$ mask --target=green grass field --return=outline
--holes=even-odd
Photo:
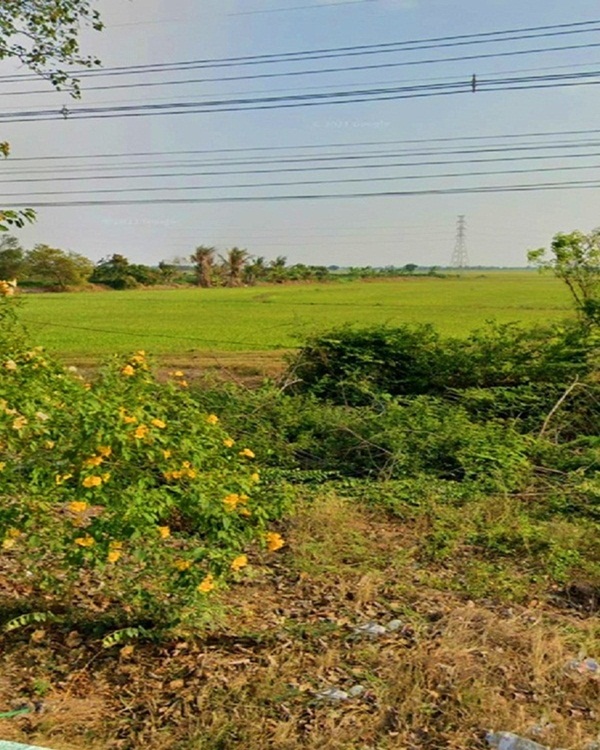
[[[24,301],[22,315],[35,341],[54,353],[70,359],[102,357],[114,352],[126,352],[141,348],[158,355],[185,355],[195,351],[252,352],[294,348],[309,333],[345,323],[364,325],[430,322],[447,334],[461,335],[491,319],[499,321],[544,322],[570,315],[570,300],[561,283],[552,277],[530,272],[496,272],[483,275],[473,274],[443,279],[427,278],[371,282],[356,282],[232,289],[179,289],[112,292],[28,295]]]

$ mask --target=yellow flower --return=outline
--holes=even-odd
[[[134,416],[130,416],[126,415],[124,416],[123,417],[123,421],[127,424],[133,424],[137,423],[138,419]]]
[[[198,591],[202,593],[208,593],[214,589],[215,587],[213,575],[209,573],[197,587]]]
[[[223,442],[223,445],[228,448],[232,448],[235,443],[235,441],[231,438],[227,437]]]
[[[14,295],[17,284],[16,279],[10,281],[2,280],[0,282],[0,296],[10,296]]]
[[[110,456],[112,453],[112,448],[109,446],[99,446],[97,450],[97,451],[101,456],[106,458]]]
[[[174,564],[177,570],[183,572],[187,570],[192,566],[192,562],[191,561],[179,559],[180,560],[176,560]]]
[[[171,471],[167,471],[163,472],[163,476],[167,481],[181,479],[183,474],[182,475],[182,471],[178,470],[175,470]]]
[[[47,449],[53,449],[55,445],[55,441],[51,440],[46,440],[44,444]]]
[[[6,533],[6,535],[2,543],[2,548],[6,550],[13,549],[16,545],[16,540],[24,534],[17,529],[13,528],[9,528]]]
[[[4,368],[10,371],[14,371],[17,370],[17,364],[14,360],[10,359],[4,363]]]
[[[88,503],[84,501],[73,501],[68,504],[69,510],[74,513],[81,514],[85,512],[88,507]]]
[[[92,475],[84,478],[82,482],[82,485],[87,488],[91,488],[99,486],[102,484],[103,480],[101,476]]]
[[[159,526],[158,529],[159,534],[162,539],[166,539],[166,538],[170,537],[171,532],[169,526]]]
[[[252,512],[247,508],[241,508],[239,511],[240,516],[249,517],[252,515]]]
[[[149,430],[147,426],[142,424],[137,427],[133,434],[133,436],[137,439],[143,439],[147,434]]]
[[[160,429],[164,429],[166,427],[166,423],[162,420],[156,418],[151,420],[151,424],[156,427]]]
[[[214,414],[210,414],[206,419],[207,423],[208,423],[212,425],[216,425],[219,421],[219,420],[218,416]]]
[[[235,571],[237,572],[248,564],[248,559],[246,555],[240,555],[233,560],[230,566],[231,570]]]
[[[279,549],[285,545],[285,541],[279,533],[273,532],[266,533],[267,545],[269,551],[275,551]]]
[[[197,475],[197,471],[194,469],[188,469],[186,472],[187,477],[191,479],[194,479]]]
[[[178,370],[171,373],[174,377],[182,378],[184,377],[184,373],[182,371]]]
[[[179,385],[183,388],[187,388],[188,386],[188,382],[185,380],[181,380],[180,382],[179,380]]]
[[[171,450],[167,449],[166,449],[162,451],[163,453],[163,457],[166,459],[170,458],[172,454]]]
[[[251,480],[256,483],[260,482],[260,474],[257,472],[256,472],[251,475]]]
[[[108,482],[111,476],[111,473],[109,472],[105,472],[107,473],[102,474],[102,479],[104,483]]]
[[[92,457],[87,459],[82,463],[86,467],[96,467],[102,464],[104,459],[100,456],[94,456]]]
[[[62,475],[56,475],[55,477],[55,481],[57,485],[61,485],[69,479],[72,478],[73,475],[69,473]]]
[[[88,535],[76,538],[75,541],[76,544],[82,547],[92,547],[95,543],[95,539]]]
[[[227,509],[231,511],[236,508],[241,499],[239,495],[232,493],[227,496],[222,500]]]
[[[27,426],[28,420],[23,416],[18,416],[20,417],[16,417],[13,421],[12,428],[16,430],[18,430],[22,429],[26,424]]]
[[[255,458],[255,454],[252,450],[248,448],[245,448],[238,454],[242,457]]]
[[[134,375],[135,374],[135,370],[129,363],[122,368],[121,373],[122,374],[129,377]]]
[[[110,550],[108,553],[107,557],[107,561],[112,564],[116,563],[119,559],[121,556],[121,551],[114,549],[116,550]]]
[[[110,550],[121,550],[123,547],[123,542],[121,541],[116,540],[112,540],[109,545]]]

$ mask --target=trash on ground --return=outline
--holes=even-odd
[[[334,687],[329,687],[317,693],[316,698],[319,700],[334,702],[340,702],[348,700],[350,696],[348,692]]]
[[[522,737],[511,732],[488,732],[486,735],[486,740],[490,746],[499,750],[547,750],[547,747],[527,738]]]
[[[361,695],[365,692],[365,687],[359,684],[358,684],[349,689],[348,693],[350,698],[355,697],[357,697]]]
[[[369,622],[359,626],[354,629],[354,632],[361,635],[366,635],[372,637],[377,637],[387,633],[388,632],[385,627],[374,622]]]
[[[400,629],[403,625],[402,621],[398,620],[399,619],[394,619],[389,622],[385,627],[388,632],[394,632]]]
[[[337,703],[361,696],[366,690],[364,686],[357,684],[352,687],[347,691],[341,689],[333,686],[324,689],[318,692],[316,695],[317,700],[326,701]]]
[[[568,665],[569,668],[582,674],[593,674],[600,675],[600,663],[596,660],[592,658],[587,658],[580,660],[571,660]]]
[[[377,637],[394,632],[402,628],[403,624],[400,620],[395,619],[384,625],[371,621],[354,628],[354,632],[360,635],[364,635],[372,637]]]

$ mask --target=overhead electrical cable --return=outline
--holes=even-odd
[[[273,158],[263,156],[251,158],[227,158],[160,162],[155,159],[161,154],[152,154],[152,159],[146,163],[131,162],[120,168],[128,170],[166,168],[186,168],[242,166],[282,164],[303,164],[346,161],[356,162],[372,159],[411,158],[423,156],[466,155],[489,153],[497,153],[552,151],[562,150],[560,154],[548,154],[547,158],[560,158],[566,155],[564,149],[582,149],[599,148],[600,140],[587,140],[580,141],[564,141],[545,143],[518,142],[510,145],[486,144],[480,147],[446,148],[437,147],[422,149],[413,148],[379,151],[372,151],[331,155],[297,155],[291,154]],[[45,166],[27,169],[20,168],[4,168],[0,174],[6,175],[41,174],[45,172],[53,175],[66,173],[115,170],[117,165],[104,163],[99,165],[92,164],[84,165],[63,165]]]
[[[274,202],[346,199],[361,199],[391,197],[412,197],[430,195],[446,195],[527,192],[545,190],[588,189],[600,189],[600,180],[589,180],[535,183],[520,183],[509,185],[494,185],[397,191],[399,190],[347,193],[285,194],[269,195],[231,196],[200,198],[121,199],[113,200],[37,201],[31,203],[30,207],[34,209],[65,207],[155,205],[185,205],[227,203]],[[9,209],[19,208],[20,204],[10,204],[5,207]]]
[[[463,158],[451,160],[438,160],[407,162],[391,162],[384,164],[340,165],[327,165],[315,167],[293,167],[261,169],[241,169],[221,171],[177,172],[161,172],[150,174],[122,174],[108,175],[104,174],[91,176],[80,175],[62,176],[26,177],[22,178],[0,179],[0,184],[30,183],[49,182],[90,181],[123,180],[167,178],[212,177],[230,175],[253,174],[273,174],[368,169],[372,170],[419,166],[436,166],[460,164],[480,164],[484,163],[546,160],[550,158],[571,159],[580,159],[600,156],[600,152],[586,154],[549,155],[491,157],[487,158]]]
[[[384,164],[340,165],[328,165],[313,167],[293,167],[261,169],[241,169],[221,171],[177,172],[161,172],[150,174],[124,174],[87,176],[83,175],[31,177],[4,179],[0,179],[0,184],[56,182],[123,180],[167,178],[212,177],[230,175],[253,174],[274,174],[367,169],[374,170],[401,167],[455,165],[453,164],[480,164],[484,163],[546,160],[550,158],[571,159],[580,159],[600,156],[600,152],[587,154],[571,154],[556,156],[540,155],[528,156],[510,156],[445,160],[438,160],[407,162],[391,162]]]
[[[397,144],[445,143],[449,142],[466,141],[497,140],[524,138],[544,138],[548,137],[599,134],[600,128],[589,128],[585,129],[537,131],[520,133],[496,133],[488,135],[464,136],[448,136],[429,138],[412,138],[372,141],[339,142],[320,144],[306,144],[276,145],[228,148],[215,148],[184,150],[153,151],[131,152],[106,152],[86,154],[53,155],[26,156],[28,157],[11,156],[10,162],[38,161],[75,160],[95,158],[123,158],[148,156],[153,157],[164,155],[182,155],[274,151],[296,149],[318,149],[349,148],[359,146],[379,146]]]
[[[524,174],[533,174],[554,172],[577,171],[593,169],[600,170],[600,163],[588,165],[563,166],[523,169],[514,169],[492,170],[469,172],[450,172],[434,174],[418,174],[386,176],[353,177],[319,180],[296,180],[292,183],[284,181],[228,184],[224,185],[138,187],[77,190],[57,191],[54,187],[44,191],[24,192],[13,192],[2,198],[3,201],[18,197],[28,198],[32,196],[47,195],[73,195],[139,193],[162,192],[168,193],[186,191],[224,190],[271,187],[294,187],[302,185],[349,184],[381,182],[393,182],[455,178],[469,178],[482,176]]]
[[[395,51],[406,51],[406,47],[418,49],[423,48],[454,46],[454,41],[469,44],[495,41],[494,37],[500,36],[507,37],[498,41],[515,41],[521,38],[535,38],[516,36],[532,32],[549,32],[538,35],[542,37],[596,31],[600,22],[600,18],[587,21],[485,32],[399,41],[366,45],[359,45],[278,53],[220,58],[199,59],[195,60],[90,69],[86,68],[73,71],[72,74],[81,77],[127,74],[137,71],[144,73],[165,71],[194,66],[216,67],[221,64],[253,64],[271,62],[293,61],[315,55],[335,54],[346,55],[353,53],[364,53],[388,49]],[[0,81],[34,79],[40,78],[35,73],[0,76]],[[568,30],[581,28],[581,32]]]
[[[551,52],[580,50],[600,47],[600,43],[585,43],[583,44],[556,46],[522,50],[516,50],[439,58],[429,58],[418,60],[409,60],[363,65],[356,65],[341,67],[312,69],[297,71],[285,71],[247,75],[223,76],[205,78],[177,79],[165,81],[146,81],[122,84],[110,84],[99,86],[85,86],[85,92],[168,86],[185,85],[201,83],[264,79],[318,75],[333,73],[393,68],[454,62],[459,62],[519,56]],[[30,91],[6,92],[0,92],[0,96],[11,96],[41,94],[48,94],[47,89]]]
[[[217,112],[254,111],[376,101],[398,100],[472,93],[471,83],[466,81],[453,84],[442,84],[423,86],[394,87],[387,89],[367,89],[361,92],[338,91],[340,92],[277,97],[256,97],[233,99],[221,99],[205,102],[191,102],[164,104],[132,105],[117,107],[80,107],[69,110],[65,107],[61,110],[50,109],[25,111],[17,113],[0,114],[0,122],[17,123],[63,119],[73,120],[135,117],[155,115],[194,114]],[[488,92],[561,88],[586,85],[597,85],[600,81],[600,70],[594,72],[506,79],[498,81],[480,81],[477,88],[478,93]]]

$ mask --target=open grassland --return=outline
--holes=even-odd
[[[193,357],[194,352],[270,352],[296,347],[307,334],[347,323],[363,325],[377,324],[432,323],[444,333],[460,336],[492,319],[500,322],[517,321],[526,323],[547,322],[571,314],[568,295],[557,279],[532,272],[497,272],[446,278],[420,278],[370,282],[358,282],[244,288],[144,290],[98,293],[29,295],[25,301],[22,317],[36,341],[64,358],[85,361],[142,348],[158,355]]]

